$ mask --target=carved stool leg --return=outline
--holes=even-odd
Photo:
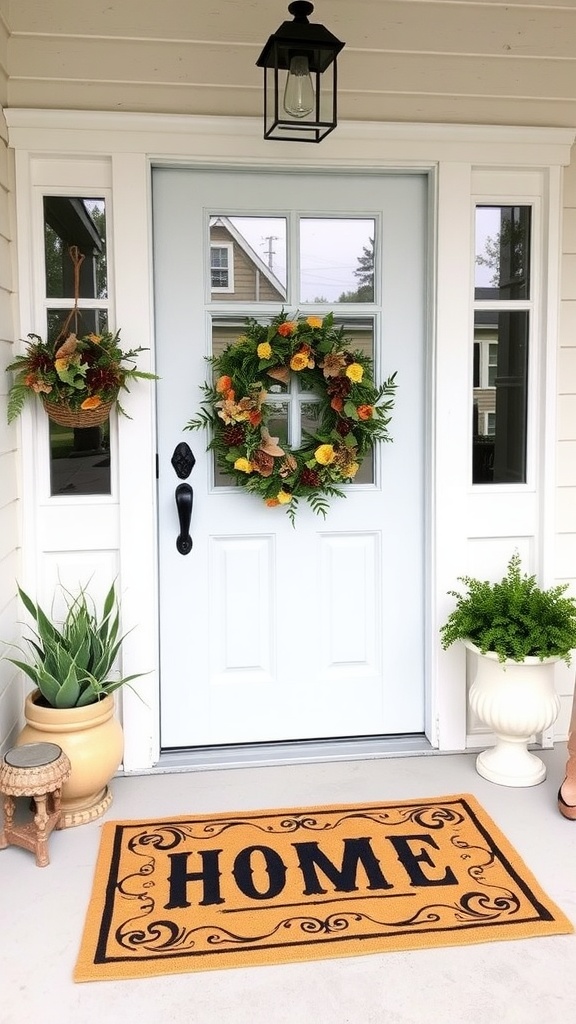
[[[3,810],[4,808],[4,825],[3,829],[0,833],[0,849],[5,849],[8,845],[8,841],[7,836],[12,827],[15,807],[15,801],[10,796],[6,795],[4,798]]]
[[[53,812],[57,814],[61,811],[61,786],[52,792],[52,808]],[[62,818],[59,818],[55,827],[58,830],[63,828]]]
[[[47,824],[49,820],[46,804],[46,794],[36,796],[36,813],[34,816],[34,821],[36,832],[35,843],[36,863],[40,868],[49,865]]]

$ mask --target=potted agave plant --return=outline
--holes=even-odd
[[[466,587],[466,593],[449,592],[456,600],[456,606],[441,629],[441,642],[445,649],[458,640],[473,654],[474,674],[469,692],[469,703],[476,716],[496,734],[497,741],[494,747],[479,754],[476,764],[479,774],[490,781],[510,786],[532,786],[544,780],[547,771],[541,759],[527,748],[533,735],[550,727],[559,715],[560,703],[554,685],[554,664],[560,660],[570,662],[572,650],[576,647],[576,600],[566,595],[567,583],[544,590],[538,586],[535,576],[522,573],[520,555],[515,551],[508,564],[506,574],[499,582],[492,583],[465,576],[459,578]]]
[[[56,623],[19,587],[20,598],[35,624],[33,636],[24,638],[28,646],[26,659],[8,658],[33,681],[35,689],[26,697],[24,711],[26,724],[18,739],[17,744],[47,741],[55,743],[66,753],[71,763],[72,771],[62,790],[62,826],[67,827],[96,819],[106,811],[112,801],[112,794],[108,784],[121,762],[123,753],[123,730],[115,714],[114,692],[143,674],[141,673],[119,678],[114,666],[126,634],[120,635],[119,605],[114,584],[109,588],[100,613],[83,587],[75,596],[62,588],[67,606],[64,621]]]

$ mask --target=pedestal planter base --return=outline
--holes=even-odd
[[[85,801],[79,801],[67,800],[61,816],[61,828],[73,827],[93,821],[101,817],[109,808],[113,800],[113,793],[107,785],[99,793]]]
[[[517,742],[501,739],[494,747],[480,753],[476,761],[476,768],[479,775],[491,782],[511,787],[527,787],[539,784],[546,778],[546,766],[538,756],[527,750],[523,741]]]
[[[527,749],[534,736],[550,727],[559,715],[560,701],[554,689],[554,666],[558,659],[550,658],[543,661],[530,657],[521,662],[510,660],[501,663],[493,652],[482,653],[470,642],[465,643],[474,656],[474,674],[469,693],[469,705],[479,720],[487,726],[497,739],[496,746],[479,754],[476,763],[477,771],[483,778],[498,784],[514,787],[529,787],[540,783],[546,778],[546,767],[539,757]]]

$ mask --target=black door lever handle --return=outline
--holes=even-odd
[[[188,483],[181,483],[176,487],[175,494],[175,498],[179,521],[180,532],[175,544],[180,555],[188,555],[192,549],[193,543],[190,533],[190,527],[193,504],[193,489]]]

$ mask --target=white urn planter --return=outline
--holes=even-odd
[[[465,641],[466,648],[473,653],[474,672],[469,694],[470,707],[479,720],[490,728],[497,738],[496,746],[479,753],[476,763],[477,772],[484,778],[497,784],[515,787],[529,787],[540,783],[546,778],[546,767],[541,759],[527,748],[533,735],[547,729],[555,722],[560,710],[560,701],[554,687],[554,668],[558,658],[549,658],[542,661],[535,657],[529,657],[520,662],[508,659],[501,663],[494,652],[483,653],[469,641]]]

